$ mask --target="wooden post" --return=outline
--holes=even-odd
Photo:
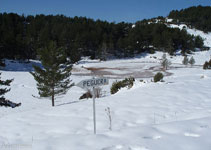
[[[93,86],[93,116],[94,130],[94,134],[96,134],[96,115],[95,102],[95,88]]]

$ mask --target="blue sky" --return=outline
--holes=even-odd
[[[211,0],[0,0],[0,12],[12,12],[20,14],[28,15],[45,14],[54,14],[52,15],[61,14],[72,17],[75,16],[85,16],[90,18],[97,19],[106,20],[110,22],[119,22],[123,21],[128,22],[135,22],[139,20],[160,16],[167,16],[170,11],[176,9],[181,10],[179,9],[186,8],[192,6],[202,5],[203,6],[211,6]]]

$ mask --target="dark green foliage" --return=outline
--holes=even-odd
[[[114,94],[118,92],[121,88],[126,87],[131,88],[132,87],[135,80],[133,77],[129,77],[131,78],[125,78],[124,80],[115,82],[112,84],[111,91],[110,89],[111,94]]]
[[[204,45],[202,37],[198,36],[196,36],[195,39],[195,47],[198,48],[202,48]]]
[[[5,67],[6,66],[4,61],[0,59],[0,67]]]
[[[170,28],[168,27],[164,24],[153,23],[149,24],[142,21],[143,22],[137,22],[135,27],[131,29],[128,36],[126,40],[128,40],[131,45],[130,47],[135,50],[139,52],[145,52],[143,51],[151,52],[153,49],[156,50],[167,52],[172,55],[173,55],[176,50],[181,49],[185,52],[191,50],[193,50],[200,45],[200,47],[199,48],[203,47],[203,41],[201,38],[192,36],[192,35],[187,34],[187,30],[182,30],[175,28]],[[202,41],[202,46],[199,44],[201,44]]]
[[[171,11],[168,17],[174,19],[175,24],[176,23],[180,23],[180,22],[188,24],[191,28],[192,27],[202,30],[206,32],[211,31],[211,7],[209,6],[199,6],[195,7],[196,6],[192,7],[178,11],[177,10]]]
[[[52,99],[52,106],[54,106],[54,97],[57,95],[61,94],[65,94],[66,92],[73,84],[70,84],[71,80],[69,78],[71,74],[72,65],[71,64],[70,60],[67,60],[67,56],[65,54],[63,49],[58,47],[57,46],[55,42],[49,42],[48,46],[43,49],[40,49],[38,53],[40,56],[41,61],[43,68],[41,68],[38,66],[34,66],[34,68],[35,72],[31,72],[31,73],[37,82],[37,86],[39,91],[39,95],[42,97],[51,97]]]
[[[10,86],[10,83],[14,80],[4,80],[6,81],[1,80],[1,77],[0,78],[0,101],[5,101],[4,95],[11,90],[7,88],[2,88],[2,86],[6,87],[4,86]],[[1,76],[1,72],[0,75]]]
[[[203,66],[203,69],[211,69],[211,58],[209,62],[206,61]]]
[[[0,74],[0,106],[11,107],[13,108],[21,105],[21,103],[19,103],[17,104],[5,99],[4,95],[8,92],[10,91],[10,89],[5,87],[11,86],[10,85],[13,80],[14,79],[10,80],[4,80],[6,81],[1,80],[1,72]],[[5,67],[5,64],[2,60],[1,58],[0,60],[0,67]]]
[[[0,106],[11,107],[13,108],[21,106],[21,103],[15,103],[9,100],[4,99],[0,99]]]
[[[164,76],[163,75],[162,73],[158,72],[154,77],[154,82],[158,82],[162,80]]]
[[[203,40],[198,37],[191,36],[184,30],[169,28],[164,23],[166,18],[158,17],[159,21],[158,23],[153,23],[156,19],[146,20],[135,23],[136,26],[132,28],[132,24],[123,22],[119,23],[111,23],[104,21],[89,19],[82,17],[77,17],[71,18],[60,15],[53,16],[51,15],[22,16],[12,13],[0,13],[0,50],[2,55],[1,58],[22,59],[37,59],[37,49],[46,47],[51,40],[56,41],[56,43],[59,47],[63,47],[67,56],[71,58],[72,63],[77,62],[83,56],[91,56],[92,59],[99,58],[103,60],[107,59],[106,57],[113,55],[119,57],[131,57],[138,53],[147,52],[152,53],[156,50],[164,51],[173,55],[177,49],[181,49],[185,52],[190,50],[194,50],[195,47],[203,47]],[[147,24],[150,20],[152,24]]]
[[[113,83],[111,89],[110,90],[111,94],[115,94],[116,93],[121,89],[122,85],[121,86],[121,81],[116,82],[118,81],[115,82]]]

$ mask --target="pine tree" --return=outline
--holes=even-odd
[[[162,55],[162,60],[168,59],[167,58],[167,57],[165,53]]]
[[[0,103],[3,103],[5,101],[4,94],[5,94],[11,90],[7,88],[1,88],[1,86],[10,86],[10,83],[14,80],[4,80],[6,81],[1,80],[1,77],[0,78]],[[0,65],[2,61],[0,58]],[[1,72],[0,75],[1,76]]]
[[[162,66],[164,71],[168,69],[171,64],[171,62],[166,58],[166,54],[163,54],[161,62],[161,66]]]
[[[192,56],[189,61],[189,62],[191,65],[192,67],[195,63],[195,59],[192,57],[194,56]]]
[[[184,56],[184,58],[182,62],[184,65],[187,65],[189,61],[187,57],[188,56]]]
[[[5,63],[0,57],[0,67],[5,67]]]
[[[72,42],[68,47],[67,45],[66,51],[66,55],[67,53],[68,57],[70,57],[72,63],[76,63],[77,62],[81,59],[80,46],[79,42],[77,41]]]
[[[43,68],[42,68],[38,66],[34,66],[35,71],[31,73],[37,82],[37,85],[40,97],[51,97],[52,101],[52,106],[54,106],[54,104],[55,96],[58,95],[65,94],[69,88],[73,86],[73,84],[71,84],[71,80],[69,78],[71,74],[71,72],[72,66],[70,61],[66,56],[62,48],[58,48],[56,44],[57,43],[50,41],[52,42],[49,42],[48,46],[43,49],[39,50],[38,52],[41,58],[41,61]]]
[[[106,61],[105,60],[107,59],[108,55],[107,50],[108,50],[106,42],[103,42],[101,48],[100,46],[100,51],[99,49],[100,53],[99,56],[100,60]]]
[[[5,94],[11,90],[7,88],[0,88],[0,102],[4,101],[5,100],[4,95]],[[1,80],[1,76],[0,78],[0,86],[10,86],[10,83],[14,80],[4,80],[6,81]],[[0,74],[1,75],[1,72]]]

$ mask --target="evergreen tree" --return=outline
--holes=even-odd
[[[71,58],[72,62],[77,62],[83,56],[92,56],[92,58],[100,58],[103,53],[105,45],[106,43],[106,52],[110,55],[127,57],[139,53],[153,51],[152,48],[160,51],[167,52],[172,55],[177,49],[182,49],[183,55],[196,48],[203,48],[203,39],[199,37],[195,37],[190,35],[184,30],[174,28],[170,28],[163,23],[163,18],[157,17],[161,20],[158,24],[156,18],[137,22],[132,28],[132,24],[123,22],[119,23],[111,23],[104,21],[90,19],[83,17],[77,17],[71,18],[60,15],[55,15],[57,16],[50,15],[22,16],[12,13],[0,13],[0,49],[2,58],[19,59],[37,59],[37,54],[36,49],[46,47],[49,41],[56,41],[58,46],[65,48],[67,55]],[[201,8],[196,12],[200,12],[200,9],[204,12],[203,14],[199,13],[193,19],[190,24],[195,24],[195,20],[197,19],[199,23],[205,25],[211,29],[211,25],[210,19],[204,19],[208,16],[211,16],[209,12],[203,10],[207,8]],[[192,19],[192,11],[188,15],[184,15],[185,18],[190,16]],[[200,14],[205,17],[200,18]],[[172,15],[176,17],[178,15]]]
[[[81,59],[80,48],[80,44],[76,41],[73,42],[67,45],[65,50],[67,55],[70,59],[72,64],[75,63],[76,63]]]
[[[171,62],[167,59],[166,54],[163,54],[161,62],[160,62],[162,67],[164,71],[168,69],[171,64]]]
[[[3,103],[5,101],[4,94],[5,94],[11,90],[7,88],[2,88],[2,86],[10,86],[10,83],[14,80],[4,80],[6,81],[1,80],[1,72],[0,75],[0,103]],[[2,61],[0,58],[0,65]],[[4,68],[4,65],[3,66]]]
[[[206,32],[211,31],[211,7],[209,6],[195,6],[191,7],[188,8],[184,9],[183,9],[179,11],[171,11],[168,17],[173,19],[175,23],[184,22],[192,27],[202,30]]]
[[[189,61],[189,62],[191,65],[192,67],[195,63],[195,59],[192,57],[194,56],[192,56]]]
[[[174,50],[173,43],[171,39],[170,38],[165,47],[165,48],[167,52],[171,55],[175,54],[174,53]]]
[[[184,58],[182,62],[184,65],[187,65],[189,61],[187,57],[188,56],[184,56]]]
[[[0,57],[0,67],[5,67],[5,63]]]
[[[54,106],[54,100],[56,95],[65,94],[69,88],[73,86],[73,84],[71,84],[71,80],[69,78],[71,74],[72,64],[71,66],[70,60],[67,60],[67,58],[62,48],[58,48],[56,44],[57,43],[50,41],[52,42],[49,42],[48,46],[43,49],[40,49],[38,52],[41,58],[41,61],[43,68],[42,68],[38,66],[34,66],[34,68],[35,72],[31,72],[31,73],[37,82],[37,85],[39,92],[40,97],[51,97],[52,101],[52,106]]]
[[[198,48],[202,48],[204,45],[202,37],[198,36],[196,36],[195,39],[195,47]]]
[[[0,102],[1,102],[5,100],[4,95],[5,94],[11,90],[7,88],[0,88]],[[6,81],[1,80],[1,77],[0,78],[0,86],[10,86],[10,83],[14,80],[4,80]],[[1,76],[1,72],[0,75]]]
[[[107,59],[108,55],[107,50],[107,46],[106,42],[103,42],[101,47],[99,49],[100,54],[98,54],[100,59],[101,60],[105,61]]]

